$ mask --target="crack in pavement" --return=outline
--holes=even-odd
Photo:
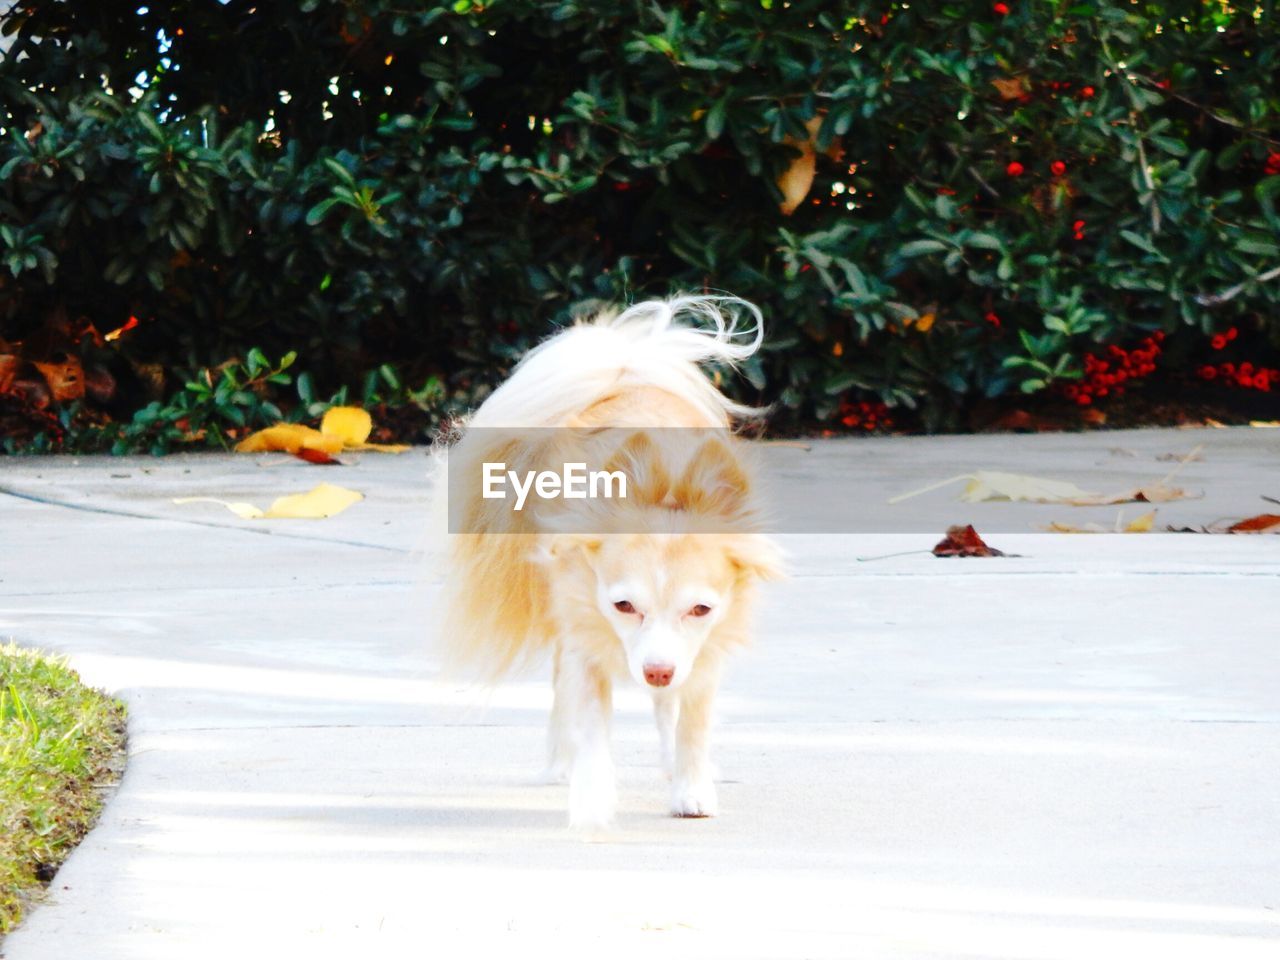
[[[55,507],[102,515],[193,525],[283,538],[358,547],[408,555],[414,552],[410,549],[362,541],[290,533],[262,527],[247,527],[190,518],[157,515],[55,499],[25,492],[10,487],[0,486],[0,494],[45,506]]]

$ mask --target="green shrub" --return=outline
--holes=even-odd
[[[243,0],[215,3],[22,0],[5,21],[14,44],[0,71],[0,320],[8,344],[46,344],[48,328],[107,332],[138,316],[138,326],[101,347],[81,334],[83,361],[114,369],[123,396],[138,371],[216,363],[255,344],[277,356],[292,348],[330,390],[390,361],[413,383],[439,373],[450,389],[491,381],[536,338],[595,303],[707,287],[758,301],[772,322],[768,350],[746,370],[748,399],[779,400],[780,421],[831,417],[854,397],[917,410],[929,429],[960,425],[967,407],[984,398],[1059,390],[1083,375],[1083,357],[1103,344],[1132,346],[1157,330],[1169,334],[1160,361],[1181,370],[1200,362],[1206,334],[1236,326],[1252,338],[1279,338],[1280,166],[1280,37],[1273,3],[894,3],[757,0],[686,5],[467,0],[419,7],[376,0],[307,0],[286,10]],[[782,214],[778,178],[813,156],[814,180],[793,214]]]

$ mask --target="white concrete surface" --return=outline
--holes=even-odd
[[[989,539],[1020,558],[940,561],[925,552],[952,521],[1011,531],[1091,514],[1020,504],[957,505],[954,489],[921,499],[903,533],[892,518],[865,535],[787,537],[796,576],[769,590],[758,642],[728,676],[717,743],[723,816],[706,822],[667,819],[649,716],[640,695],[622,696],[615,734],[621,779],[620,828],[611,842],[585,844],[564,829],[565,788],[536,785],[549,692],[539,676],[515,681],[485,699],[438,678],[421,639],[435,599],[410,551],[421,525],[423,454],[417,452],[324,469],[272,457],[3,460],[0,480],[0,637],[67,653],[88,680],[117,692],[130,703],[130,765],[100,824],[57,875],[45,903],[0,948],[7,960],[275,957],[718,957],[1277,958],[1280,940],[1280,538],[1175,535],[1075,536],[1007,532]],[[1236,430],[854,441],[769,451],[790,495],[818,506],[848,497],[872,502],[970,468],[1002,467],[1106,487],[1163,475],[1154,455],[1207,445],[1186,476],[1206,497],[1161,507],[1161,522],[1198,524],[1266,509],[1258,495],[1280,496],[1280,431]],[[214,505],[171,505],[180,494],[264,500],[325,480],[364,490],[369,499],[327,522],[241,522]]]

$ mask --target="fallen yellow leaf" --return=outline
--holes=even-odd
[[[343,406],[345,407],[333,407],[326,411],[321,423],[320,432],[340,438],[345,446],[352,447],[365,443],[370,435],[373,427],[371,416],[366,410],[355,407]]]
[[[1083,506],[1111,505],[1130,502],[1144,502],[1153,503],[1184,499],[1189,499],[1190,495],[1183,488],[1169,487],[1160,482],[1116,494],[1106,495],[1096,495],[1092,494],[1066,501],[1072,505]]]
[[[333,455],[345,450],[401,453],[411,449],[410,445],[367,443],[373,426],[370,414],[363,409],[352,407],[333,407],[325,413],[319,430],[299,424],[280,423],[256,432],[242,440],[235,448],[237,452],[282,452],[297,455],[300,451],[314,450]]]
[[[311,490],[304,493],[287,495],[277,498],[266,511],[246,502],[233,502],[210,497],[179,498],[174,500],[175,505],[197,502],[207,502],[220,504],[243,519],[321,519],[337,515],[365,497],[359,492],[323,482]]]
[[[264,517],[264,511],[250,503],[238,501],[227,501],[211,497],[191,497],[189,498],[176,498],[172,502],[179,505],[191,503],[214,503],[224,506],[242,519],[258,519]]]
[[[993,500],[1056,503],[1078,506],[1110,505],[1131,502],[1164,502],[1191,497],[1184,489],[1170,486],[1169,482],[1190,462],[1197,458],[1203,446],[1199,446],[1180,459],[1176,467],[1159,481],[1116,494],[1100,494],[1086,491],[1070,482],[995,471],[979,471],[955,476],[920,489],[896,496],[887,502],[891,505],[962,480],[969,480],[959,498],[967,503]]]
[[[1124,532],[1139,533],[1144,533],[1149,532],[1153,529],[1156,516],[1156,511],[1153,510],[1141,515],[1124,527]]]
[[[1128,524],[1121,525],[1121,516],[1117,516],[1116,524],[1112,527],[1107,527],[1101,524],[1092,522],[1081,525],[1075,525],[1056,522],[1050,523],[1045,529],[1050,532],[1071,533],[1147,533],[1152,531],[1157,511],[1153,510],[1136,518]]]
[[[328,434],[300,424],[281,423],[256,432],[242,440],[235,448],[237,452],[283,452],[295,454],[302,449],[321,450],[329,454],[336,454],[342,451],[344,444],[341,437]]]
[[[1069,502],[1075,498],[1086,498],[1094,495],[1069,482],[994,471],[978,471],[971,474],[959,475],[918,490],[897,496],[887,502],[893,504],[962,480],[969,480],[959,498],[967,502],[995,500],[1046,502]]]
[[[355,451],[374,451],[388,453],[402,453],[411,449],[411,445],[403,444],[358,443],[360,444],[349,445],[344,449]]]

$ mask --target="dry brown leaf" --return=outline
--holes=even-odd
[[[984,542],[972,525],[954,525],[948,528],[946,535],[932,550],[934,555],[940,557],[997,557],[1006,555],[1001,551],[991,547]]]
[[[1115,494],[1099,494],[1086,491],[1071,482],[996,471],[978,471],[953,477],[914,491],[899,495],[887,501],[891,505],[961,480],[969,480],[959,498],[966,502],[997,501],[1020,501],[1062,504],[1076,506],[1095,506],[1137,502],[1157,503],[1191,498],[1184,489],[1170,486],[1169,481],[1203,448],[1197,447],[1160,481]]]
[[[783,215],[791,215],[803,202],[810,190],[816,174],[816,154],[811,143],[797,144],[801,152],[778,178],[777,184],[784,198],[779,207]]]
[[[805,123],[808,139],[802,140],[788,136],[782,142],[800,150],[800,154],[778,178],[777,185],[785,197],[779,208],[784,215],[790,215],[799,207],[809,193],[816,174],[816,137],[823,121],[823,114],[817,114]],[[823,155],[838,161],[844,153],[840,138],[835,138]]]
[[[1198,460],[1203,447],[1202,443],[1179,458],[1176,466],[1159,481],[1123,493],[1101,497],[1090,497],[1073,503],[1084,506],[1115,504],[1129,502],[1144,502],[1153,503],[1192,498],[1184,489],[1170,486],[1170,482],[1188,463]]]
[[[68,355],[61,362],[53,363],[32,362],[47,382],[53,401],[60,403],[83,398],[85,390],[83,370],[78,357]]]
[[[1227,532],[1241,534],[1280,534],[1280,515],[1272,514],[1261,514],[1238,522],[1230,526]]]
[[[1001,78],[991,81],[993,86],[997,89],[1002,100],[1013,100],[1018,99],[1030,92],[1030,87],[1024,77],[1016,76],[1015,77]]]
[[[11,388],[21,364],[20,358],[12,354],[0,354],[0,394],[8,393]]]
[[[996,471],[978,471],[971,474],[962,474],[915,491],[900,495],[889,500],[891,505],[961,480],[969,480],[959,498],[966,502],[997,500],[1043,502],[1070,502],[1074,498],[1086,498],[1094,495],[1069,482]]]
[[[1185,489],[1166,486],[1162,482],[1114,494],[1094,495],[1062,501],[1074,506],[1093,506],[1114,505],[1133,502],[1144,503],[1156,503],[1193,498]]]
[[[1081,420],[1085,423],[1095,426],[1103,426],[1107,421],[1107,416],[1103,411],[1095,407],[1086,407],[1081,410],[1079,415]]]
[[[324,450],[304,448],[296,452],[294,456],[309,463],[320,465],[342,465],[342,461],[335,458],[330,454]]]

